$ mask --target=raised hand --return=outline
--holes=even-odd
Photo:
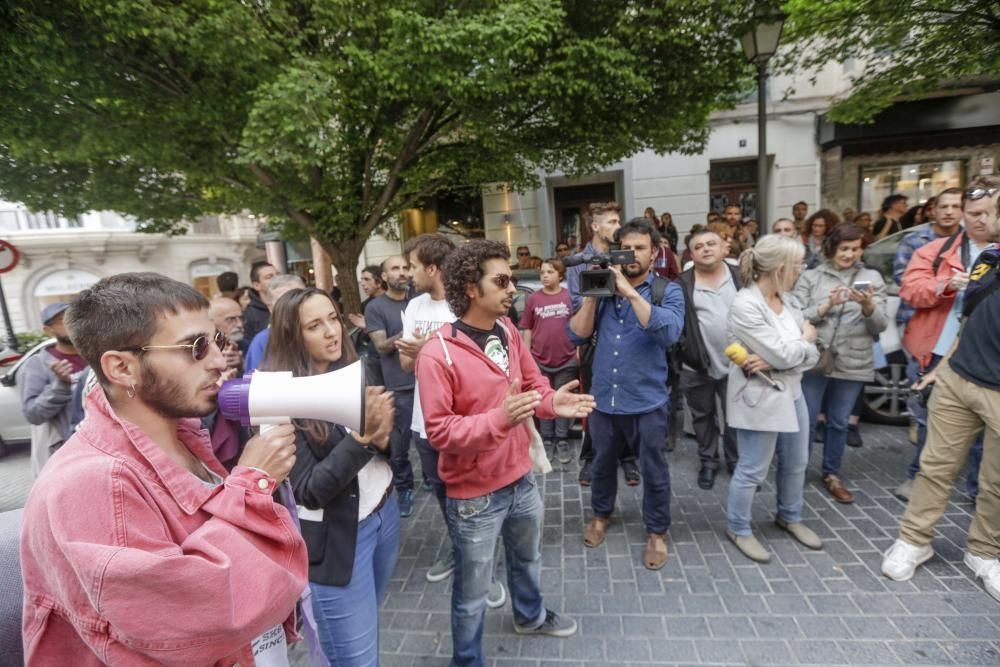
[[[509,385],[503,406],[508,420],[512,425],[516,425],[534,416],[534,410],[541,404],[541,394],[535,390],[524,392],[519,392],[521,381],[519,377]]]
[[[56,376],[59,381],[65,384],[72,384],[72,366],[67,360],[58,360],[51,363],[49,366],[52,371]]]
[[[385,390],[382,386],[366,387],[365,404],[365,435],[355,437],[358,441],[364,444],[370,444],[380,451],[386,451],[389,445],[389,437],[392,430],[395,411],[393,393]]]
[[[559,388],[553,396],[553,409],[557,416],[565,418],[581,418],[590,414],[596,407],[596,402],[594,396],[587,394],[578,394],[573,391],[580,385],[579,381],[574,380]]]

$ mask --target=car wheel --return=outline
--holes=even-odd
[[[862,415],[867,421],[890,425],[905,425],[909,423],[907,404],[910,382],[907,376],[905,362],[891,362],[885,367],[875,370],[875,379],[870,383],[866,384],[863,390],[863,408]]]

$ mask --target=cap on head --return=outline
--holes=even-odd
[[[56,303],[47,305],[42,311],[41,316],[43,325],[49,325],[52,320],[57,316],[62,313],[68,308],[70,304],[65,302],[63,303]]]

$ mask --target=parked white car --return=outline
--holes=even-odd
[[[28,359],[55,344],[55,338],[50,338],[35,346],[25,354],[12,363],[0,368],[3,374],[0,378],[0,456],[7,454],[7,446],[30,441],[30,425],[25,418],[22,411],[20,390],[17,385],[18,373]]]

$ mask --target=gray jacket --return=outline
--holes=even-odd
[[[759,355],[774,368],[768,374],[782,385],[780,389],[774,389],[756,375],[747,378],[740,367],[733,364],[730,369],[727,390],[726,422],[728,426],[749,430],[772,432],[796,432],[809,425],[799,423],[795,403],[801,396],[801,380],[803,372],[815,364],[819,356],[816,346],[798,336],[792,337],[786,333],[755,283],[738,292],[732,304],[728,323],[730,338],[739,342],[751,353]],[[784,306],[800,328],[804,318],[792,298],[786,294]]]
[[[886,314],[886,286],[880,273],[861,264],[845,270],[839,270],[825,261],[817,267],[802,273],[793,292],[802,307],[804,317],[817,327],[818,340],[824,347],[831,348],[835,355],[835,371],[829,376],[838,379],[869,382],[874,378],[874,338],[886,328],[888,321]],[[832,289],[838,286],[850,286],[849,280],[851,284],[862,281],[870,282],[874,291],[874,309],[870,317],[863,317],[861,305],[853,301],[831,308],[823,319],[818,316],[818,308],[826,302]]]
[[[41,425],[47,422],[62,435],[63,441],[69,437],[73,394],[73,385],[61,382],[56,376],[49,366],[57,360],[46,350],[36,354],[26,361],[18,373],[18,385],[21,391],[22,409],[27,421],[34,425]]]

